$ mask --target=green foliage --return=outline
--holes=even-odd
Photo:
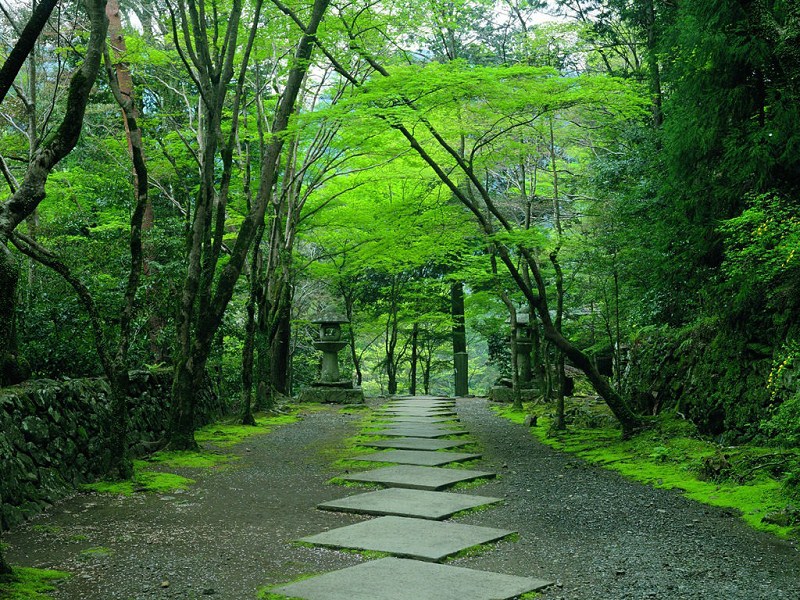
[[[767,385],[772,402],[766,417],[761,424],[762,430],[778,442],[787,446],[800,447],[800,376],[800,344],[793,342],[783,348],[777,357],[769,374]]]
[[[772,350],[761,337],[762,331],[747,331],[715,318],[707,318],[678,329],[664,327],[642,329],[632,345],[630,352],[630,365],[625,383],[625,391],[642,412],[678,411],[690,419],[703,433],[720,436],[723,442],[751,440],[760,434],[758,424],[770,402],[767,380],[770,368]]]

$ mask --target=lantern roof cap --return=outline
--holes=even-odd
[[[340,324],[349,323],[349,320],[345,317],[339,314],[324,314],[317,317],[311,321],[311,323],[323,325],[328,324]]]

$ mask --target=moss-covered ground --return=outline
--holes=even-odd
[[[241,425],[237,419],[229,419],[213,423],[198,429],[195,433],[195,438],[201,449],[196,451],[160,451],[142,460],[134,460],[134,474],[131,480],[121,481],[100,481],[83,485],[83,489],[102,493],[129,496],[137,492],[168,493],[188,488],[195,480],[172,470],[212,470],[222,468],[240,459],[238,455],[222,451],[243,442],[253,436],[267,434],[279,426],[296,422],[301,418],[300,413],[321,409],[321,407],[307,405],[299,406],[293,405],[288,407],[286,414],[274,415],[256,414],[256,426]]]
[[[750,526],[783,537],[794,537],[800,535],[800,523],[781,525],[772,523],[770,515],[783,512],[794,503],[785,483],[786,470],[800,467],[800,454],[790,451],[778,452],[773,448],[747,446],[734,448],[724,447],[698,436],[692,424],[674,415],[663,415],[653,420],[649,429],[629,439],[622,439],[619,430],[607,416],[605,406],[576,399],[570,401],[567,414],[584,414],[582,421],[594,425],[588,426],[575,423],[565,431],[553,431],[551,415],[552,407],[540,404],[525,406],[521,411],[507,405],[493,407],[498,415],[521,424],[529,414],[537,417],[537,423],[530,431],[541,442],[558,450],[574,454],[589,462],[618,472],[627,477],[658,488],[682,490],[687,497],[706,504],[737,510]]]
[[[70,574],[62,571],[27,568],[20,567],[13,570],[15,581],[0,582],[0,598],[7,600],[47,600],[52,597],[48,594],[56,589],[53,583],[58,580],[68,578]]]

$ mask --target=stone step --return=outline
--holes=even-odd
[[[469,433],[465,430],[451,429],[440,427],[420,425],[414,425],[402,426],[398,425],[392,427],[375,431],[369,433],[373,435],[381,436],[402,437],[433,438],[445,437],[452,435],[461,435]]]
[[[317,506],[322,510],[373,515],[391,515],[436,520],[441,520],[449,517],[458,512],[503,501],[497,498],[464,494],[396,488],[389,488],[356,495],[323,503]]]
[[[513,531],[493,528],[396,516],[384,516],[347,526],[334,529],[300,539],[300,542],[332,548],[343,548],[384,552],[397,556],[432,562],[439,562],[466,549],[483,544],[498,541],[513,534]]]
[[[404,416],[425,416],[432,417],[453,416],[456,414],[453,410],[446,408],[405,407],[391,407],[375,412],[379,415],[389,416],[393,415]]]
[[[480,458],[481,454],[452,452],[440,452],[409,450],[399,450],[399,449],[354,456],[352,460],[360,461],[381,462],[425,466],[440,466],[452,463],[468,461]]]
[[[342,479],[349,481],[380,484],[389,487],[397,487],[437,491],[462,482],[467,482],[483,478],[491,478],[496,477],[496,473],[483,471],[407,465],[394,466],[345,475]]]
[[[455,448],[472,443],[468,440],[445,440],[429,438],[405,437],[391,438],[393,439],[368,441],[361,442],[361,446],[381,448],[389,448],[415,450],[432,451],[442,450]]]
[[[459,567],[394,558],[384,558],[379,560],[366,562],[356,566],[328,573],[286,585],[273,588],[269,592],[303,600],[508,600],[548,586],[551,582],[530,578],[480,571]]]
[[[457,418],[449,416],[438,417],[436,416],[384,416],[385,420],[395,423],[410,423],[433,424],[451,424],[456,425],[458,420]]]

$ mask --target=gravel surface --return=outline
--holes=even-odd
[[[800,553],[797,546],[751,529],[731,511],[707,506],[688,500],[675,491],[655,489],[630,481],[613,472],[594,467],[570,455],[557,452],[537,442],[524,427],[494,416],[482,400],[461,400],[458,405],[460,419],[483,448],[484,467],[496,469],[503,477],[479,489],[481,494],[505,497],[506,506],[469,515],[460,522],[516,529],[521,536],[516,543],[502,543],[487,554],[453,562],[458,565],[558,581],[542,595],[547,599],[583,600],[654,599],[753,600],[800,599]]]
[[[54,596],[59,599],[219,598],[228,600],[253,599],[259,587],[289,581],[299,576],[347,567],[363,561],[357,554],[291,545],[293,539],[357,522],[365,517],[315,510],[317,503],[360,492],[325,483],[335,474],[331,466],[344,439],[358,430],[358,417],[343,415],[334,406],[231,449],[243,459],[214,473],[186,469],[185,474],[199,481],[186,493],[119,498],[84,493],[63,502],[35,520],[3,536],[11,546],[7,556],[14,564],[64,569],[75,573]],[[558,581],[542,595],[547,599],[593,600],[608,599],[800,599],[800,554],[796,546],[750,529],[731,512],[694,503],[673,492],[648,488],[538,444],[524,428],[494,416],[481,399],[458,400],[459,417],[482,447],[484,458],[476,468],[498,470],[501,479],[465,492],[506,498],[505,504],[461,517],[458,522],[519,530],[517,542],[500,542],[481,554],[453,561],[455,565]]]

